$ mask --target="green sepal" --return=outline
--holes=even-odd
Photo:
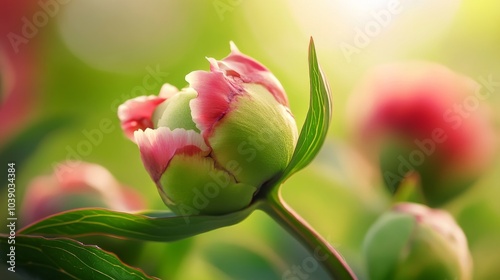
[[[160,195],[169,208],[173,211],[181,215],[198,215],[202,214],[217,215],[233,212],[242,209],[251,203],[253,196],[256,191],[256,187],[241,183],[236,182],[229,173],[214,166],[214,162],[210,157],[177,155],[171,161],[167,169],[160,179],[161,190]]]
[[[218,123],[208,140],[218,163],[224,166],[228,165],[237,166],[240,171],[234,175],[238,181],[259,187],[266,181],[285,169],[291,158],[296,143],[297,131],[295,122],[285,106],[279,104],[269,91],[260,85],[245,85],[246,93],[240,96],[233,102],[230,110]]]

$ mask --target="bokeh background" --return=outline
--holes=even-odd
[[[35,176],[50,174],[57,163],[69,159],[97,163],[107,168],[121,182],[137,190],[146,197],[149,209],[166,209],[141,163],[137,147],[122,135],[116,113],[117,106],[126,100],[141,95],[157,94],[162,84],[168,82],[180,88],[186,85],[184,76],[193,70],[209,68],[205,57],[224,58],[229,52],[229,41],[234,41],[242,52],[259,60],[275,74],[286,90],[299,127],[305,120],[309,95],[307,51],[310,36],[314,37],[320,62],[332,88],[334,103],[333,122],[324,149],[311,165],[288,180],[283,187],[284,199],[340,251],[362,279],[365,275],[361,253],[361,245],[365,233],[378,216],[390,206],[390,199],[373,167],[364,161],[353,144],[352,119],[356,115],[348,114],[351,92],[370,68],[383,63],[410,60],[426,60],[442,64],[455,71],[474,78],[492,76],[494,81],[500,81],[500,1],[448,0],[444,1],[414,0],[291,1],[237,0],[193,1],[150,0],[146,2],[129,0],[53,0],[17,2],[3,1],[0,22],[2,47],[0,57],[1,75],[0,144],[2,166],[15,159],[17,163],[17,186],[18,208],[22,205],[25,188]],[[170,244],[147,243],[130,263],[161,279],[284,279],[286,272],[302,264],[308,255],[303,248],[264,214],[257,212],[241,224]],[[496,160],[470,190],[442,207],[452,213],[466,234],[474,261],[474,279],[500,279],[500,261],[500,163]],[[356,44],[355,37],[377,13],[395,4],[399,12],[394,14],[362,44]],[[99,130],[103,121],[113,123],[90,148],[82,150],[81,143],[89,140],[85,132]],[[499,86],[485,102],[491,108],[498,129]],[[325,279],[325,273],[318,267],[301,279]],[[6,189],[1,188],[2,197],[6,197]],[[0,217],[6,217],[6,211],[1,210]]]

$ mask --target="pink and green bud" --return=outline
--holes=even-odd
[[[263,184],[285,169],[292,156],[298,136],[295,121],[288,106],[288,101],[283,88],[274,75],[260,63],[242,53],[231,43],[231,55],[219,61],[209,58],[210,71],[193,71],[185,77],[189,85],[180,91],[168,84],[164,85],[158,97],[139,97],[125,102],[119,109],[119,117],[125,132],[129,137],[134,130],[134,140],[137,144],[146,169],[155,183],[165,204],[175,212],[182,215],[205,214],[224,214],[239,210],[249,205],[255,195]]]
[[[115,179],[113,175],[105,168],[97,164],[75,161],[67,161],[57,165],[53,174],[50,175],[35,177],[28,186],[26,192],[23,202],[22,215],[22,223],[28,224],[57,213],[78,208],[97,207],[106,208],[117,211],[125,211],[127,212],[138,211],[145,208],[145,200],[138,192],[131,188],[123,185]]]
[[[371,160],[380,164],[383,180],[392,192],[396,191],[403,178],[414,171],[420,175],[422,191],[427,203],[431,205],[438,205],[446,202],[468,188],[485,170],[490,165],[495,149],[495,133],[491,120],[488,115],[488,99],[490,87],[485,79],[479,78],[481,82],[485,83],[485,87],[469,78],[437,64],[415,62],[384,65],[375,68],[358,87],[352,99],[352,118],[356,123],[354,124],[356,139],[360,147]]]
[[[431,279],[446,279],[469,280],[472,276],[472,260],[468,248],[466,237],[451,215],[442,210],[432,209],[419,204],[409,203],[402,203],[397,205],[389,212],[381,216],[370,229],[365,238],[363,246],[363,253],[365,258],[368,275],[370,280],[395,279],[407,280],[420,279],[424,280]]]

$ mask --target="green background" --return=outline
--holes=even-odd
[[[27,121],[19,121],[16,131],[1,136],[5,139],[13,139],[19,132],[48,118],[65,119],[67,124],[42,138],[32,139],[33,143],[41,141],[27,160],[18,164],[17,183],[18,208],[21,204],[25,188],[34,177],[51,173],[54,164],[68,158],[68,149],[76,149],[86,138],[83,132],[98,129],[103,120],[110,119],[114,125],[82,160],[101,164],[110,170],[119,181],[138,190],[147,197],[150,209],[165,209],[153,183],[142,166],[137,147],[123,136],[113,106],[145,91],[156,96],[162,84],[168,82],[180,88],[185,86],[184,76],[193,70],[208,69],[207,57],[222,58],[229,53],[229,41],[234,41],[241,51],[257,59],[269,68],[282,83],[289,97],[291,109],[300,128],[306,116],[309,93],[307,50],[310,35],[314,37],[319,60],[332,88],[334,102],[333,121],[326,144],[318,158],[307,168],[290,178],[283,187],[284,197],[301,215],[343,254],[360,277],[364,272],[360,249],[364,235],[377,216],[391,205],[379,179],[360,157],[352,145],[352,114],[348,114],[349,97],[357,83],[371,67],[383,63],[408,60],[426,60],[436,62],[473,78],[492,76],[495,81],[500,80],[500,51],[500,3],[493,1],[400,1],[400,12],[390,18],[359,52],[346,57],[341,47],[345,42],[352,45],[358,28],[363,29],[376,13],[387,8],[389,1],[263,1],[193,1],[150,1],[146,3],[131,1],[74,1],[60,5],[60,9],[37,34],[35,73],[40,82],[29,97],[36,101],[29,107]],[[148,243],[134,263],[150,274],[166,279],[281,279],[286,271],[302,264],[308,256],[302,248],[264,214],[257,212],[241,224],[170,244]],[[500,206],[497,201],[500,194],[500,165],[497,161],[474,186],[462,196],[443,207],[451,212],[466,233],[473,258],[475,279],[498,279],[500,275]],[[500,102],[497,89],[485,102],[491,107],[497,125]],[[161,72],[154,86],[143,83],[152,68]],[[323,279],[324,273],[318,268],[309,275],[311,279]],[[20,45],[20,56],[30,46]],[[1,218],[7,214],[0,211]]]

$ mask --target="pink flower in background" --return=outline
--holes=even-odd
[[[39,97],[39,76],[37,72],[39,68],[40,47],[38,29],[34,37],[24,38],[23,28],[26,23],[22,19],[25,17],[31,17],[38,7],[37,1],[15,1],[13,2],[5,3],[0,10],[0,17],[2,21],[0,25],[0,124],[2,131],[0,134],[0,147],[4,145],[14,135],[22,130],[23,124],[30,120],[36,110],[35,106]]]
[[[249,205],[261,185],[284,169],[290,161],[298,136],[295,121],[289,109],[287,97],[281,84],[269,70],[257,61],[241,53],[232,43],[230,56],[218,61],[209,57],[210,71],[195,71],[185,76],[189,86],[180,90],[168,84],[163,86],[158,96],[143,96],[127,101],[119,107],[118,114],[125,134],[139,146],[143,163],[156,185],[163,200],[173,211],[184,215],[199,214],[222,214],[238,210]]]
[[[26,192],[23,202],[22,217],[24,224],[28,224],[56,213],[77,208],[90,207],[100,207],[118,211],[131,212],[141,210],[145,208],[145,199],[136,191],[119,183],[107,169],[97,164],[81,162],[65,162],[58,165],[52,175],[40,176],[32,180],[28,186]]]
[[[487,100],[491,94],[489,86],[483,87],[471,79],[453,72],[445,67],[436,64],[416,62],[386,65],[375,68],[359,86],[352,99],[352,117],[357,141],[372,158],[380,157],[384,180],[393,191],[408,172],[414,170],[420,174],[424,194],[431,204],[443,202],[466,188],[490,163],[494,149],[494,133],[486,108]]]

